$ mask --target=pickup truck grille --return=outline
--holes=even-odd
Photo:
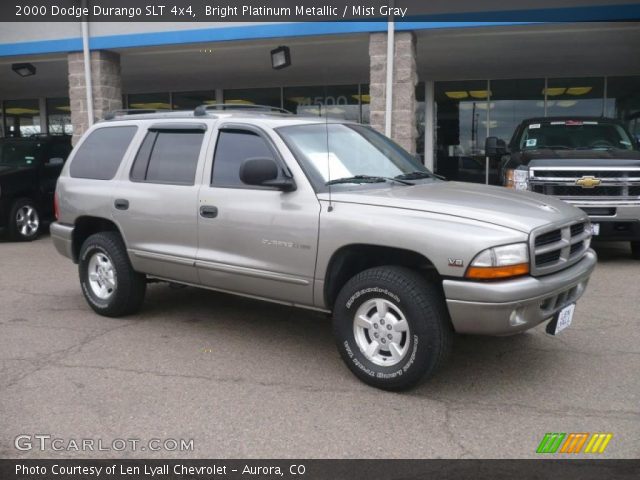
[[[581,169],[572,167],[531,167],[529,179],[531,190],[535,192],[559,197],[571,203],[578,203],[586,201],[600,202],[604,204],[610,201],[625,201],[640,204],[640,167],[595,167]],[[585,179],[589,181],[596,180],[597,184],[586,188],[579,183]]]
[[[533,232],[530,239],[531,257],[531,273],[535,276],[550,274],[568,267],[576,263],[583,257],[590,245],[591,231],[586,220],[572,222],[558,226],[549,226],[538,229]]]

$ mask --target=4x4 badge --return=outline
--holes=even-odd
[[[575,181],[576,185],[580,186],[583,188],[587,189],[594,188],[602,183],[600,179],[593,176],[583,176],[583,177]]]

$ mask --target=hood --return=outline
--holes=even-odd
[[[636,166],[640,165],[640,151],[615,149],[609,150],[583,150],[541,149],[539,150],[531,150],[516,152],[512,153],[512,158],[521,164],[527,165],[534,161],[539,166],[543,162],[549,166],[571,166],[581,162],[583,166],[597,166]]]
[[[409,186],[390,184],[385,187],[342,192],[332,192],[332,201],[408,209],[466,218],[498,225],[527,233],[533,229],[551,223],[586,217],[582,211],[566,203],[548,196],[527,192],[519,192],[504,188],[470,183],[437,181]],[[321,199],[328,199],[327,194],[322,194]]]

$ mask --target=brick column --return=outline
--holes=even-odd
[[[91,52],[91,69],[93,88],[94,121],[102,119],[107,112],[122,108],[122,97],[120,63],[120,55],[109,51],[101,50]],[[75,52],[68,55],[69,92],[71,112],[71,119],[73,126],[73,145],[80,137],[88,128],[88,124],[83,54],[82,52]]]
[[[417,132],[415,111],[416,107],[415,88],[417,81],[416,50],[416,42],[413,32],[395,32],[393,84],[392,123],[391,138],[411,153],[415,153]],[[370,119],[372,127],[384,133],[385,121],[387,46],[387,33],[375,33],[370,35],[369,51],[370,59]]]

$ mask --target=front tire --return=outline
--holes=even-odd
[[[9,230],[9,235],[12,240],[19,241],[32,241],[36,239],[40,233],[42,228],[42,222],[39,210],[35,202],[28,198],[20,198],[15,201],[11,207],[9,214],[9,220],[8,224]]]
[[[631,249],[631,255],[633,259],[635,259],[640,260],[640,241],[632,241],[631,243],[630,241]]]
[[[91,308],[100,315],[111,317],[119,317],[137,312],[143,302],[146,290],[146,279],[144,275],[134,271],[129,260],[124,243],[119,235],[114,232],[102,232],[90,236],[82,245],[79,257],[79,276],[84,297]]]
[[[339,294],[335,304],[333,318],[333,329],[339,351],[346,364],[357,377],[369,385],[386,390],[399,390],[406,389],[431,376],[444,362],[450,350],[453,334],[442,292],[436,285],[428,282],[416,272],[405,267],[387,266],[369,269],[360,273],[347,282]]]

